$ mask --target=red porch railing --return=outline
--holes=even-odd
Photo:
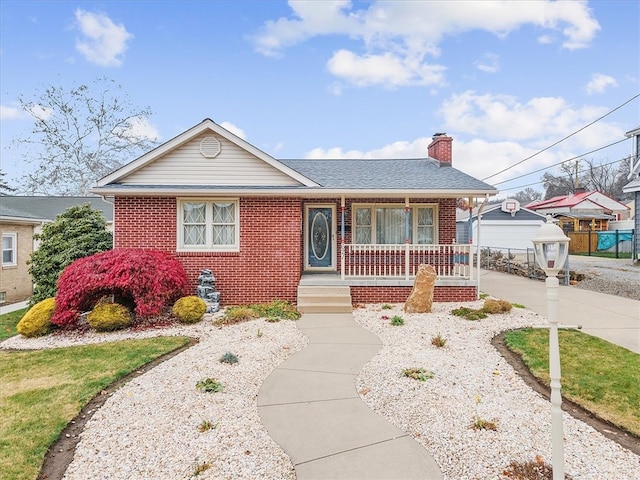
[[[463,244],[435,245],[403,244],[380,245],[366,244],[343,244],[341,248],[341,273],[342,279],[357,278],[398,278],[409,279],[414,278],[420,264],[428,264],[434,267],[439,278],[471,279],[471,245]]]

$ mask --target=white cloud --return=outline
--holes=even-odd
[[[351,2],[347,0],[327,0],[320,2],[296,1],[290,0],[289,5],[293,13],[293,19],[280,18],[276,21],[271,20],[267,21],[259,34],[253,37],[256,50],[265,55],[270,56],[278,55],[283,48],[288,47],[317,35],[327,35],[339,33],[348,35],[350,31],[354,31],[359,28],[357,19],[344,11],[351,7]]]
[[[541,142],[546,142],[550,138],[558,139],[586,125],[608,111],[606,107],[586,106],[577,107],[569,104],[562,97],[542,97],[532,98],[523,103],[515,97],[507,95],[477,94],[471,90],[459,94],[453,95],[444,101],[440,111],[444,120],[443,128],[480,136],[484,138],[522,141],[536,139]]]
[[[53,108],[45,107],[41,105],[33,105],[30,109],[30,114],[37,119],[45,121],[49,119],[53,114]]]
[[[347,50],[340,50],[334,54],[327,64],[329,71],[336,76],[346,80],[350,83],[357,86],[366,86],[378,84],[391,88],[412,85],[443,85],[443,74],[445,67],[438,65],[429,65],[419,62],[415,62],[406,57],[400,57],[388,52],[382,55],[373,55],[359,56]]]
[[[407,141],[397,141],[369,151],[350,150],[345,151],[340,147],[334,147],[326,149],[320,148],[315,148],[305,154],[305,158],[312,159],[375,159],[384,158],[388,159],[395,158],[423,158],[427,156],[427,148],[432,139],[427,137],[422,137],[411,142]]]
[[[75,12],[77,27],[81,32],[84,38],[76,40],[76,49],[90,62],[106,67],[120,66],[122,63],[122,56],[127,48],[127,42],[134,37],[130,34],[122,24],[116,25],[109,17],[104,14],[88,12],[78,8]]]
[[[340,50],[327,62],[331,73],[357,86],[380,84],[387,86],[439,84],[442,80],[442,67],[425,62],[425,56],[437,57],[440,53],[439,44],[444,37],[476,30],[487,31],[503,38],[513,31],[530,24],[546,31],[538,36],[539,43],[551,43],[557,37],[562,39],[563,48],[574,49],[588,46],[600,27],[584,1],[561,2],[552,1],[514,2],[497,0],[478,2],[466,2],[463,9],[458,2],[373,2],[366,8],[356,10],[350,1],[343,0],[315,2],[289,0],[292,17],[267,21],[253,39],[256,50],[265,55],[279,55],[286,48],[316,36],[341,35],[361,42],[361,52]],[[479,62],[478,68],[493,73],[499,67],[494,60]],[[381,72],[381,67],[391,68],[389,72]],[[362,66],[365,71],[357,71]]]
[[[489,52],[483,55],[482,59],[475,62],[476,67],[480,70],[487,73],[495,73],[500,70],[499,55]]]
[[[28,110],[21,109],[23,108],[4,105],[0,105],[0,118],[3,120],[12,120],[33,119],[33,118],[45,121],[50,118],[54,111],[50,108],[35,104]]]
[[[618,85],[617,81],[613,77],[599,73],[597,73],[592,75],[591,80],[587,83],[586,88],[587,94],[591,95],[597,93],[602,93],[610,86],[614,86],[614,87]]]
[[[3,105],[0,105],[0,120],[15,120],[20,119],[25,117],[21,109],[15,107],[11,107]]]
[[[238,137],[244,140],[246,140],[246,135],[244,131],[240,128],[233,124],[229,122],[223,122],[219,124],[221,126]]]
[[[477,178],[483,179],[532,156],[532,158],[499,175],[489,178],[488,183],[498,183],[569,159],[610,144],[612,140],[623,139],[624,131],[618,125],[601,120],[578,133],[572,135],[607,112],[609,108],[591,105],[575,106],[560,97],[546,97],[532,98],[523,102],[512,96],[504,95],[479,95],[471,90],[458,95],[453,95],[444,101],[440,110],[444,121],[441,131],[447,131],[453,138],[453,166]],[[417,158],[426,156],[431,137],[421,137],[410,141],[397,141],[368,151],[344,150],[340,147],[316,148],[306,153],[305,158],[337,159],[348,158]],[[567,136],[571,136],[549,150],[545,149]],[[536,173],[530,181],[537,181],[542,173]]]
[[[141,139],[144,139],[154,141],[159,141],[161,138],[160,134],[158,130],[155,126],[151,125],[147,119],[143,118],[133,118],[130,122],[129,128],[127,130],[129,134]]]

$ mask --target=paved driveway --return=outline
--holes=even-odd
[[[566,325],[581,325],[583,332],[599,337],[640,354],[640,301],[577,288],[570,286],[560,286],[558,306],[559,322]],[[531,310],[546,317],[547,313],[547,303],[545,282],[488,270],[480,270],[480,291],[515,303],[519,303]]]

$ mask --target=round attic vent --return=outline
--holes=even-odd
[[[206,136],[200,143],[200,151],[203,156],[207,158],[214,158],[219,154],[221,149],[220,144],[216,137],[212,136]]]

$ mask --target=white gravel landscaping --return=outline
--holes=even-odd
[[[270,437],[258,417],[256,399],[261,384],[276,366],[308,343],[293,320],[270,324],[262,319],[221,328],[212,325],[213,315],[196,325],[128,332],[49,335],[41,339],[11,338],[0,344],[0,348],[44,348],[163,335],[198,336],[201,342],[129,382],[111,396],[87,424],[64,479],[95,479],[166,480],[192,478],[203,465],[211,467],[197,475],[197,479],[296,479],[290,459]],[[546,322],[532,311],[514,308],[510,314],[492,315],[480,321],[468,321],[449,314],[459,303],[435,303],[431,314],[405,314],[399,305],[383,310],[379,304],[353,310],[356,322],[380,337],[384,346],[357,377],[356,386],[366,404],[421,443],[441,466],[445,480],[498,479],[512,460],[527,461],[539,456],[551,463],[550,404],[528,387],[490,343],[491,337],[504,330]],[[575,479],[636,479],[640,470],[640,457],[602,436],[591,427],[564,414],[566,471]],[[213,376],[225,386],[222,393],[201,393],[194,388],[197,381]],[[434,378],[421,382],[401,376],[403,368],[422,367],[434,372]],[[497,422],[497,431],[479,431],[469,428],[476,417]],[[234,365],[219,363],[219,358],[229,350],[241,359]],[[431,345],[431,338],[438,334],[448,340],[442,349]],[[401,315],[406,324],[392,327],[388,318]],[[202,433],[197,429],[205,419],[216,427]],[[463,304],[476,309],[482,303]]]
[[[380,337],[385,345],[377,356],[365,366],[357,379],[357,388],[366,404],[393,424],[410,434],[428,450],[440,465],[446,480],[498,479],[510,462],[534,460],[537,454],[551,464],[550,403],[529,388],[490,343],[491,338],[502,331],[525,326],[545,324],[545,319],[530,311],[515,308],[508,314],[491,315],[479,321],[471,321],[450,315],[451,310],[461,305],[452,303],[435,303],[431,314],[405,314],[398,304],[388,311],[376,306],[354,310],[355,321]],[[607,439],[591,427],[565,413],[564,422],[566,471],[576,479],[638,479],[640,472],[640,457]],[[401,375],[404,368],[422,367],[435,373],[433,378],[421,383]],[[476,417],[497,423],[497,431],[475,430],[470,427]],[[381,316],[391,317],[401,315],[406,323],[402,326],[393,326]],[[439,348],[431,345],[431,338],[439,334],[447,339],[446,346]],[[464,305],[479,309],[482,301]]]

